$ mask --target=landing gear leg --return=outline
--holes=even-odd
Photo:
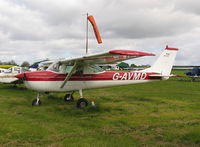
[[[77,102],[77,108],[84,108],[88,106],[88,102],[84,97],[83,99],[82,89],[79,90],[80,96],[80,98]]]
[[[32,106],[40,106],[41,104],[41,102],[39,98],[40,94],[38,91],[37,98],[32,101]]]
[[[16,88],[17,88],[17,83],[14,83],[13,87]]]
[[[195,78],[193,76],[191,79],[191,82],[194,82],[195,80]]]
[[[73,92],[70,94],[66,94],[64,97],[64,101],[66,102],[70,102],[74,101],[73,95],[75,91],[71,91]]]

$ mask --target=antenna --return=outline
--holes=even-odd
[[[87,16],[86,29],[86,56],[88,53],[88,13],[85,15]]]

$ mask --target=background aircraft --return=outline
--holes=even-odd
[[[14,77],[17,75],[21,73],[23,73],[29,71],[25,69],[25,68],[17,66],[15,66],[8,69],[5,69],[4,71],[0,73],[0,83],[14,83],[15,85],[15,87],[18,82],[18,78]]]
[[[33,71],[42,70],[46,70],[48,67],[53,61],[45,60],[41,60],[43,61],[36,62],[27,69],[23,67],[17,66],[10,67],[9,69],[0,68],[0,83],[11,83],[15,84],[16,87],[16,84],[22,82],[17,80],[19,80],[19,79],[15,77],[17,75],[21,73],[23,73]]]
[[[40,92],[64,92],[71,91],[71,94],[65,95],[64,100],[67,101],[73,101],[73,93],[79,90],[80,98],[77,102],[77,107],[82,108],[87,106],[88,102],[83,96],[82,90],[87,89],[107,87],[117,86],[131,84],[144,83],[154,81],[165,80],[169,78],[170,74],[178,49],[176,48],[170,48],[167,46],[166,48],[157,60],[152,67],[144,70],[132,72],[104,71],[94,64],[104,64],[113,63],[134,58],[145,56],[155,56],[152,54],[142,52],[126,50],[113,50],[104,53],[92,55],[88,55],[80,57],[67,59],[58,60],[53,63],[49,67],[46,71],[39,71],[20,74],[16,76],[18,78],[24,81],[25,87],[39,92],[37,98],[32,101],[33,106],[42,104],[39,98]]]
[[[4,68],[0,68],[0,73],[2,73],[8,70]]]
[[[48,59],[44,59],[46,60],[42,60],[34,63],[30,66],[29,65],[29,70],[32,71],[42,70],[46,70],[48,67],[48,66],[53,62]]]
[[[186,75],[191,77],[191,81],[195,81],[195,78],[199,78],[200,76],[200,71],[199,67],[194,67],[192,70],[192,71],[186,73]]]

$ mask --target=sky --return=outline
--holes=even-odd
[[[35,0],[0,0],[0,61],[8,61],[13,60],[20,64],[24,61],[31,63],[39,60],[48,58],[53,59],[68,57],[81,56],[85,55],[86,17],[86,13],[93,15],[99,29],[103,43],[98,45],[91,26],[89,24],[89,54],[116,49],[121,49],[141,51],[156,54],[156,57],[144,57],[128,61],[128,63],[132,63],[140,65],[152,64],[165,48],[167,44],[170,47],[179,48],[179,50],[174,65],[200,65],[200,1],[194,0],[108,0]]]

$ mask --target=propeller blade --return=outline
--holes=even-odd
[[[24,77],[23,75],[22,79],[24,82],[26,79],[26,73],[24,73]]]

